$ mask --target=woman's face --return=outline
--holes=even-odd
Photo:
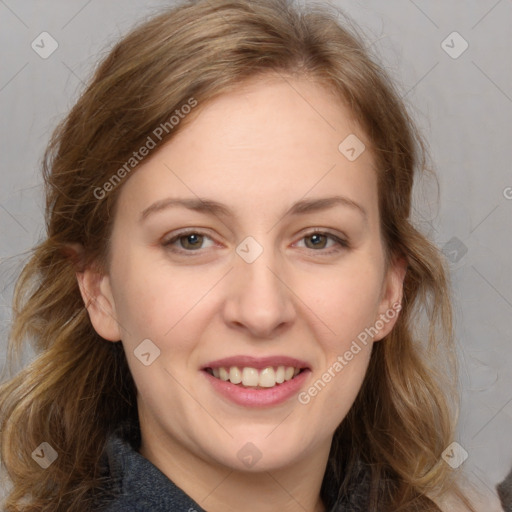
[[[386,267],[379,225],[377,182],[371,154],[360,145],[368,141],[345,107],[319,85],[299,79],[256,80],[237,92],[197,107],[199,115],[174,138],[144,161],[122,186],[114,220],[109,274],[95,279],[91,273],[81,282],[82,290],[96,299],[88,314],[100,336],[113,341],[121,339],[136,386],[143,442],[235,469],[266,470],[287,466],[315,453],[327,454],[334,431],[355,401],[366,371],[373,343],[389,332],[398,314],[392,305],[401,299],[403,267]]]

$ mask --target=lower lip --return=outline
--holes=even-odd
[[[204,371],[202,372],[207,378],[215,390],[224,397],[241,406],[256,407],[274,406],[283,403],[298,393],[309,374],[311,370],[304,370],[294,378],[271,388],[245,388],[217,378]]]

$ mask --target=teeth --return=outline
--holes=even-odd
[[[238,384],[242,382],[242,372],[236,367],[231,367],[229,371],[229,380],[234,384]]]
[[[245,386],[256,386],[258,385],[259,377],[258,372],[256,369],[248,367],[244,367],[242,373],[242,384]]]
[[[259,381],[258,383],[260,387],[265,387],[267,388],[275,386],[276,382],[274,369],[271,367],[270,367],[263,369],[260,373],[259,377]]]
[[[213,376],[224,381],[229,381],[234,384],[240,384],[245,387],[256,387],[269,388],[273,387],[277,384],[281,384],[286,381],[288,381],[300,373],[300,368],[279,366],[277,368],[269,367],[259,370],[251,367],[245,367],[241,368],[234,366],[229,368],[222,367],[212,369]]]

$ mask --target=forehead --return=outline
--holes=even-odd
[[[168,197],[208,197],[233,206],[234,210],[251,210],[256,203],[262,216],[269,209],[281,208],[303,197],[342,193],[358,202],[365,202],[371,213],[377,201],[376,181],[373,160],[369,150],[362,150],[369,142],[348,108],[328,88],[311,81],[278,76],[262,78],[245,83],[232,92],[221,95],[203,105],[198,105],[191,121],[168,142],[143,162],[123,186],[120,201],[142,210],[151,202]],[[347,144],[344,140],[362,153],[355,159],[347,158]]]

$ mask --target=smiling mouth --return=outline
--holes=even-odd
[[[266,389],[275,387],[291,380],[307,369],[289,366],[266,367],[262,369],[258,369],[251,367],[242,367],[232,366],[230,367],[205,368],[205,371],[210,375],[220,380],[228,382],[245,388]]]

